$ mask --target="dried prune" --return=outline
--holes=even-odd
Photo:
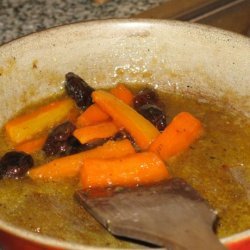
[[[49,136],[54,138],[57,141],[65,141],[71,136],[73,132],[76,128],[74,124],[68,121],[61,124],[54,128],[52,132],[51,132]]]
[[[69,138],[68,136],[67,143],[67,150],[65,151],[65,155],[69,155],[81,152],[82,151],[84,151],[84,145],[81,144],[79,140],[72,135]]]
[[[43,150],[47,156],[62,156],[69,155],[92,149],[103,144],[108,140],[105,139],[95,140],[91,142],[85,144],[81,144],[77,138],[76,138],[72,135],[74,130],[75,130],[75,126],[70,122],[66,122],[54,128],[48,137],[43,148]]]
[[[73,154],[89,150],[95,148],[104,144],[108,139],[106,138],[93,140],[93,141],[83,144],[82,144],[73,136],[68,139],[68,145],[72,146],[71,147],[68,153],[69,154]]]
[[[73,136],[68,139],[68,143],[71,147],[71,148],[68,154],[73,154],[88,150],[95,148],[104,144],[107,140],[106,138],[104,139],[98,139],[91,141],[93,142],[87,142],[89,143],[82,144]]]
[[[108,138],[102,138],[100,139],[96,139],[85,144],[83,144],[83,145],[85,149],[83,150],[89,150],[95,148],[104,144],[104,143],[108,141]]]
[[[1,158],[0,163],[0,178],[18,178],[23,177],[26,173],[34,164],[33,158],[28,154],[23,152],[13,151],[7,153]]]
[[[148,104],[156,104],[158,103],[158,99],[157,95],[154,91],[149,88],[146,88],[138,92],[135,96],[133,100],[134,107],[136,110],[142,106]]]
[[[119,131],[114,135],[114,136],[109,139],[116,141],[117,141],[125,139],[128,139],[136,150],[136,151],[140,151],[140,149],[138,145],[136,143],[134,139],[129,132],[124,129]]]
[[[166,116],[162,110],[162,109],[155,105],[151,104],[148,104],[141,106],[137,111],[153,124],[154,124],[156,128],[160,131],[163,131],[165,128],[167,124],[166,120]]]
[[[66,122],[62,124],[61,124],[54,128],[50,134],[49,135],[44,145],[43,150],[47,156],[60,155],[65,155],[69,154],[70,151],[72,146],[70,144],[68,140],[72,135],[72,134],[76,127],[70,122]]]
[[[118,131],[112,138],[111,136],[111,140],[119,141],[120,140],[127,139],[134,143],[134,140],[132,136],[127,131],[123,129],[123,130]]]
[[[65,88],[68,95],[76,102],[77,106],[83,110],[84,110],[89,106],[92,104],[92,99],[91,95],[94,90],[94,89],[87,84],[84,80],[77,75],[71,72],[68,72],[65,77],[66,79]]]

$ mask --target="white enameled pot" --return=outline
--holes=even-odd
[[[188,95],[208,96],[216,101],[221,101],[250,117],[250,40],[243,36],[210,27],[174,21],[146,20],[111,20],[80,23],[58,27],[30,35],[0,46],[0,103],[1,109],[0,122],[1,126],[20,109],[42,98],[50,96],[61,91],[65,73],[71,71],[83,76],[85,80],[95,87],[111,85],[121,82],[132,84],[145,82],[167,91],[177,92],[184,92]],[[0,229],[27,240],[43,245],[65,249],[97,249],[90,246],[83,246],[50,238],[15,227],[0,219]],[[225,242],[236,239],[249,237],[249,231],[235,237],[222,240]]]

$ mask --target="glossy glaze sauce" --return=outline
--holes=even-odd
[[[216,229],[219,237],[224,237],[250,228],[250,206],[249,202],[250,196],[249,190],[250,172],[250,131],[249,120],[242,115],[225,107],[216,106],[208,100],[204,101],[197,98],[192,99],[181,95],[175,95],[167,93],[158,93],[164,103],[168,122],[180,111],[189,111],[203,122],[205,134],[185,152],[167,162],[171,175],[181,177],[199,191],[218,212],[220,219]],[[15,225],[37,233],[72,242],[101,246],[117,247],[121,248],[134,246],[133,244],[114,238],[87,213],[77,203],[73,197],[75,190],[79,189],[78,180],[66,180],[59,183],[39,181],[35,182],[27,178],[17,180],[0,180],[0,218]],[[10,149],[2,132],[0,150],[1,155]],[[46,161],[42,152],[34,154],[35,164],[38,165]]]

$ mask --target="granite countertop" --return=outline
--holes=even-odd
[[[60,25],[72,23],[87,20],[114,18],[127,18],[146,10],[147,10],[169,0],[112,0],[105,4],[99,5],[94,3],[90,0],[35,0],[37,1],[29,0],[0,0],[0,44],[7,42],[19,37],[33,32]]]

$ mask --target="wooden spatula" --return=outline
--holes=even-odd
[[[134,188],[110,188],[103,190],[80,191],[76,192],[76,197],[80,204],[105,227],[114,235],[135,239],[158,245],[173,250],[221,250],[225,249],[213,232],[212,227],[217,216],[200,195],[189,185],[183,180],[178,178],[174,178],[154,185]]]

